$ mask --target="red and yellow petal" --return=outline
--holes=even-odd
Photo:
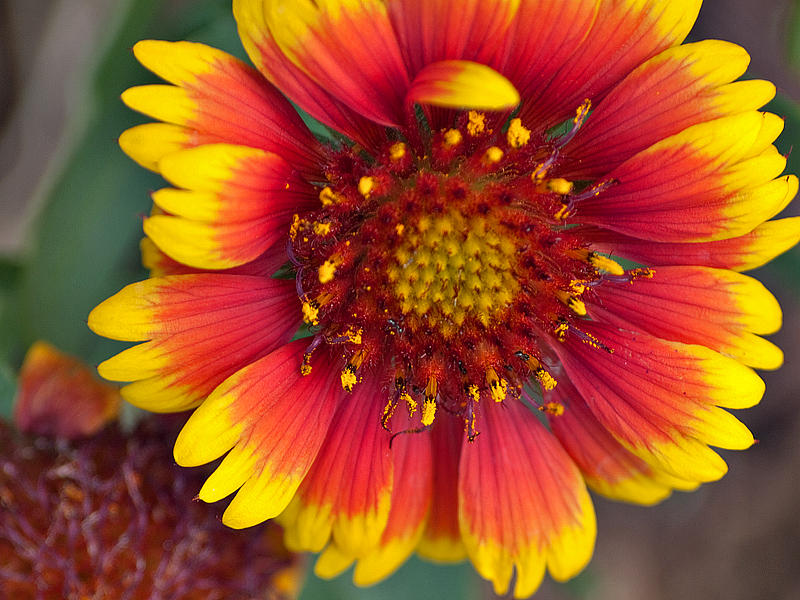
[[[670,495],[672,488],[684,490],[694,489],[698,484],[680,480],[655,469],[621,445],[599,422],[566,376],[560,376],[557,387],[545,394],[544,403],[554,402],[564,407],[564,411],[560,415],[548,414],[548,419],[551,430],[581,471],[589,487],[596,492],[612,499],[646,505],[653,505]]]
[[[153,194],[154,203],[168,214],[158,214],[145,220],[144,231],[163,252],[178,262],[200,269],[226,269],[254,261],[280,239],[286,237],[293,215],[299,210],[315,206],[317,202],[312,186],[304,181],[293,169],[291,165],[275,154],[252,148],[225,144],[210,144],[170,154],[160,161],[160,169],[165,178],[184,189],[162,189]]]
[[[408,76],[383,2],[376,0],[353,2],[335,0],[323,3],[315,3],[308,0],[245,0],[235,3],[234,12],[247,46],[254,44],[269,48],[271,42],[260,40],[268,35],[284,56],[272,54],[272,58],[294,66],[336,100],[362,116],[382,125],[395,126],[401,123],[404,115],[402,100],[408,87]],[[286,65],[278,65],[277,70],[286,70]],[[269,72],[275,67],[263,65]]]
[[[426,526],[416,552],[424,558],[437,562],[448,563],[462,561],[467,555],[461,535],[458,519],[458,485],[459,477],[458,468],[464,434],[463,426],[456,418],[436,418],[430,433],[433,459],[432,472],[432,495],[435,500],[432,502]]]
[[[383,137],[382,128],[340,102],[333,94],[316,83],[312,78],[296,67],[283,53],[270,33],[267,17],[267,3],[263,0],[233,0],[233,14],[237,23],[239,36],[249,57],[266,79],[275,85],[294,102],[314,118],[368,148],[374,148]]]
[[[98,368],[101,375],[109,380],[134,382],[121,389],[123,397],[137,406],[157,412],[175,412],[195,407],[224,380],[238,370],[289,341],[299,327],[300,319],[293,282],[244,276],[197,274],[151,279],[130,285],[96,307],[89,316],[89,327],[101,336],[128,341],[148,341],[128,349],[102,363]]]
[[[378,382],[368,380],[356,386],[352,394],[344,397],[334,417],[324,443],[314,464],[300,487],[284,521],[287,547],[295,551],[320,552],[331,538],[344,555],[351,557],[364,556],[378,545],[388,520],[393,478],[391,454],[389,447],[389,433],[382,429],[379,424],[384,402]]]
[[[718,268],[727,268],[737,271],[746,271],[760,267],[794,246],[800,241],[800,217],[794,217],[765,222],[744,235],[716,241],[695,243],[662,243],[641,239],[602,229],[591,227],[581,228],[581,235],[599,251],[617,255],[652,266],[673,265],[699,265]]]
[[[596,522],[592,503],[579,470],[556,440],[541,424],[529,408],[520,402],[490,403],[479,406],[479,436],[471,443],[465,440],[461,455],[459,485],[459,517],[463,538],[471,559],[480,574],[493,582],[496,594],[502,595],[507,592],[513,572],[516,571],[515,598],[529,597],[540,585],[546,566],[554,579],[563,581],[577,574],[586,564],[592,555],[596,533]]]
[[[597,287],[597,306],[590,309],[591,314],[619,326],[643,331],[661,338],[692,344],[701,344],[756,368],[775,369],[782,365],[783,355],[779,348],[754,334],[769,334],[779,330],[782,320],[781,308],[775,298],[758,280],[729,270],[679,266],[657,268],[650,278],[640,278],[630,283],[621,284],[609,282]]]
[[[525,101],[519,115],[523,122],[549,127],[573,115],[586,98],[596,103],[615,85],[640,64],[664,50],[681,43],[691,29],[699,11],[701,0],[536,0],[518,13],[516,35],[509,35],[504,54],[506,65],[519,65],[513,74],[500,68],[518,88]],[[533,43],[539,44],[539,50],[530,50]]]
[[[751,111],[693,126],[656,144],[632,157],[607,176],[614,184],[596,196],[582,201],[576,209],[576,220],[640,238],[664,242],[698,242],[718,240],[746,234],[784,208],[797,192],[799,180],[793,175],[773,180],[784,168],[785,160],[771,144],[783,128],[783,121],[775,115]]]
[[[590,179],[604,175],[638,152],[692,125],[728,115],[758,109],[774,97],[775,85],[765,81],[731,82],[743,74],[749,62],[748,53],[738,45],[716,40],[708,40],[670,48],[641,65],[616,86],[597,107],[564,151],[565,159],[560,165],[562,176],[572,179]]]
[[[189,417],[176,442],[174,452],[176,462],[183,466],[195,466],[207,463],[227,452],[225,457],[200,490],[199,499],[213,503],[237,492],[222,516],[223,523],[234,528],[248,527],[277,516],[286,508],[315,459],[324,439],[342,392],[338,385],[338,371],[330,364],[317,365],[309,376],[301,375],[302,356],[308,341],[298,340],[278,349],[238,371],[219,385],[203,404]]]
[[[371,585],[389,576],[411,555],[423,534],[431,505],[439,500],[432,497],[433,475],[433,458],[430,432],[413,432],[421,427],[419,410],[414,417],[409,417],[406,410],[399,408],[390,423],[395,436],[391,448],[394,471],[394,480],[388,521],[378,547],[358,560],[353,577],[355,585]]]
[[[728,470],[725,461],[707,446],[742,450],[753,444],[753,436],[734,416],[718,407],[745,408],[757,404],[764,392],[764,383],[752,370],[735,360],[701,346],[663,340],[644,333],[637,333],[594,322],[581,322],[582,334],[568,335],[565,342],[553,345],[569,377],[598,420],[622,445],[651,465],[681,480],[701,482],[719,479]]]
[[[140,242],[140,248],[143,266],[150,271],[150,277],[161,277],[172,275],[207,273],[242,275],[268,278],[276,274],[279,269],[288,262],[288,258],[285,247],[279,244],[274,245],[254,260],[232,268],[219,270],[199,269],[177,262],[165,254],[148,238],[144,237]]]
[[[474,62],[461,60],[438,61],[425,66],[416,76],[409,89],[406,100],[409,104],[418,103],[450,108],[489,110],[511,110],[519,104],[520,100],[519,94],[512,84],[502,75],[488,66]]]
[[[122,98],[129,107],[172,125],[167,126],[140,126],[123,134],[120,141],[123,150],[143,166],[156,170],[160,159],[176,149],[216,142],[236,143],[278,153],[306,175],[319,176],[319,146],[289,102],[253,69],[225,52],[198,43],[145,40],[134,45],[134,53],[141,64],[175,86],[153,85],[132,88],[123,93]]]

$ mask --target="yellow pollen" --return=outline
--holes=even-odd
[[[358,185],[358,191],[364,198],[368,198],[374,190],[376,185],[376,181],[373,177],[365,176],[360,178]]]
[[[495,164],[499,163],[502,159],[504,154],[503,150],[496,146],[492,146],[486,150],[484,155],[483,160],[486,164]]]
[[[312,368],[310,364],[311,356],[311,352],[304,353],[300,370],[302,376],[308,376],[312,372]]]
[[[590,99],[586,98],[576,112],[576,115],[573,119],[573,123],[578,124],[582,123],[586,118],[591,109],[592,104]]]
[[[524,146],[529,142],[531,135],[531,131],[522,125],[521,119],[515,118],[510,121],[507,133],[507,140],[510,147],[519,148]]]
[[[402,142],[397,142],[390,147],[389,151],[389,155],[390,159],[394,161],[398,161],[402,159],[406,154],[406,145]]]
[[[507,398],[508,383],[505,379],[499,378],[496,372],[493,368],[489,368],[486,372],[486,381],[492,397],[495,402],[501,402]]]
[[[390,399],[384,407],[383,414],[381,419],[381,423],[384,429],[388,429],[387,424],[393,415],[396,408],[396,404],[393,399]]]
[[[413,399],[411,395],[406,392],[402,392],[400,396],[400,400],[406,403],[407,409],[410,417],[414,415],[418,407],[418,403]]]
[[[564,406],[560,403],[552,401],[539,406],[539,410],[543,412],[552,416],[561,416],[564,412]]]
[[[567,302],[567,306],[576,314],[580,316],[586,316],[587,310],[584,302],[581,300],[573,296],[570,296]]]
[[[569,328],[568,324],[562,322],[557,325],[554,330],[554,333],[559,341],[563,342],[566,338],[566,334]]]
[[[341,383],[344,390],[348,392],[351,392],[358,381],[354,371],[348,365],[341,373]]]
[[[473,401],[478,402],[480,397],[480,394],[478,386],[474,384],[470,384],[467,388],[467,394]]]
[[[551,374],[541,367],[534,372],[535,376],[540,383],[542,387],[545,391],[549,391],[555,388],[558,382],[553,378]]]
[[[302,303],[302,313],[304,322],[311,325],[317,325],[318,323],[319,308],[313,303],[307,301]]]
[[[318,235],[325,236],[329,234],[331,229],[331,224],[327,223],[315,222],[313,228],[314,233]]]
[[[622,266],[610,258],[592,252],[589,255],[589,262],[597,269],[601,271],[605,271],[613,275],[624,275],[624,270]]]
[[[328,259],[319,267],[318,272],[318,276],[320,283],[324,284],[329,282],[333,280],[336,269],[336,262],[332,259]]]
[[[444,132],[444,137],[443,144],[445,148],[450,149],[460,144],[463,138],[461,132],[455,129],[451,129]]]
[[[566,195],[570,193],[573,188],[573,183],[563,178],[555,178],[547,181],[547,187],[550,191],[555,193],[559,195]]]
[[[469,134],[474,137],[482,133],[486,130],[486,125],[485,121],[486,119],[485,114],[471,109],[468,114],[468,119],[467,130]]]
[[[290,237],[293,241],[299,232],[301,230],[306,228],[308,224],[307,220],[300,218],[299,214],[294,214],[292,223],[290,227]]]
[[[327,186],[321,190],[319,194],[319,198],[323,206],[329,206],[336,203],[341,203],[342,197],[331,189],[331,188]]]
[[[433,423],[435,418],[436,410],[436,404],[435,400],[430,400],[426,398],[423,404],[421,420],[422,425],[427,427]]]
[[[356,374],[364,359],[364,353],[361,349],[353,356],[342,371],[341,374],[341,381],[343,389],[350,393],[355,385],[359,380]]]
[[[397,224],[395,228],[395,230],[398,236],[402,235],[405,228],[406,227],[402,224]]]

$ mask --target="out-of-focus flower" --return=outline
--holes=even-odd
[[[126,435],[114,423],[90,437],[66,441],[75,431],[64,410],[64,398],[69,398],[78,419],[84,422],[108,417],[107,403],[100,403],[91,392],[92,375],[84,365],[47,345],[37,344],[29,353],[21,374],[19,404],[32,401],[27,394],[34,389],[37,418],[30,423],[38,434],[41,422],[54,438],[20,432],[0,421],[0,588],[2,597],[22,600],[44,598],[84,598],[205,600],[216,599],[280,599],[296,597],[298,562],[283,548],[278,528],[258,529],[242,535],[222,525],[208,506],[190,500],[202,477],[173,466],[168,458],[176,430],[173,419],[150,418]],[[39,369],[45,361],[52,369],[48,372]],[[17,424],[27,428],[28,421]]]
[[[242,528],[279,516],[292,549],[322,551],[315,570],[330,577],[355,562],[355,581],[364,585],[385,577],[414,551],[440,562],[468,558],[503,594],[516,571],[515,596],[533,594],[547,569],[558,581],[571,577],[590,560],[596,521],[586,485],[613,498],[647,504],[722,476],[727,465],[709,446],[739,449],[752,445],[753,435],[724,408],[747,408],[760,400],[765,386],[750,367],[773,369],[782,364],[782,352],[760,336],[780,327],[781,309],[763,285],[738,272],[760,266],[799,240],[800,218],[770,221],[797,193],[797,177],[781,176],[786,160],[772,146],[784,123],[774,115],[758,112],[776,91],[768,81],[738,81],[750,59],[741,47],[717,40],[681,45],[699,12],[700,0],[492,0],[481,2],[386,0],[233,0],[240,36],[257,71],[223,52],[196,43],[143,41],[133,49],[140,62],[171,84],[134,87],[122,95],[127,105],[161,121],[126,130],[119,142],[129,155],[176,186],[157,191],[141,249],[154,278],[131,285],[92,311],[89,327],[110,338],[142,342],[100,365],[104,377],[129,383],[121,394],[137,406],[159,412],[196,409],[176,442],[175,459],[187,467],[226,457],[200,490],[199,498],[214,502],[235,493],[222,522]],[[316,140],[283,95],[331,130],[331,143]],[[303,319],[312,337],[292,341]]]
[[[19,379],[19,391],[14,407],[14,420],[20,430],[36,434],[66,438],[74,438],[94,434],[110,421],[116,419],[120,406],[120,395],[117,387],[102,382],[78,360],[64,354],[47,342],[37,341],[29,349],[24,361]]]

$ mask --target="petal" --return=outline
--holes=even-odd
[[[28,349],[19,374],[18,389],[14,404],[14,423],[20,431],[46,436],[72,439],[95,434],[109,422],[117,418],[121,403],[118,389],[97,379],[86,364],[61,352],[53,346],[43,341],[37,341]]]
[[[275,244],[261,255],[252,261],[229,269],[215,270],[206,270],[193,268],[178,262],[165,255],[149,238],[145,237],[140,241],[140,247],[143,266],[150,271],[150,277],[161,277],[169,275],[208,273],[240,275],[271,278],[283,266],[288,262],[287,249],[280,244]]]
[[[144,231],[162,251],[177,261],[201,269],[225,269],[253,261],[286,235],[293,216],[296,212],[317,205],[312,186],[301,179],[288,163],[275,154],[252,148],[223,144],[212,144],[173,153],[161,160],[160,169],[165,178],[184,190],[166,189],[153,193],[153,202],[169,214],[153,216],[145,220]]]
[[[783,121],[774,115],[751,111],[693,126],[642,151],[621,165],[607,177],[616,183],[596,196],[580,202],[576,208],[576,220],[642,238],[665,242],[688,241],[696,242],[718,240],[745,234],[780,211],[797,192],[798,182],[794,175],[772,180],[785,167],[785,159],[771,145],[783,127]]]
[[[194,466],[214,460],[226,451],[230,451],[202,487],[198,497],[207,502],[215,502],[238,490],[223,516],[223,523],[237,529],[251,526],[278,515],[286,508],[313,462],[324,439],[341,393],[337,380],[338,370],[328,363],[315,368],[311,375],[303,376],[300,368],[307,341],[298,340],[280,348],[237,372],[219,385],[209,397],[190,417],[176,441],[174,452],[176,462],[183,466]]]
[[[478,416],[480,434],[472,443],[465,441],[461,456],[459,486],[459,516],[463,538],[471,559],[480,574],[493,582],[497,595],[506,594],[514,568],[516,572],[515,598],[525,598],[532,594],[541,582],[546,566],[555,580],[563,581],[577,574],[588,562],[592,554],[596,532],[595,514],[580,472],[563,449],[526,406],[519,402],[481,403]]]
[[[144,66],[175,86],[143,86],[127,90],[122,96],[124,102],[134,109],[153,117],[182,127],[169,129],[151,127],[137,130],[120,138],[123,150],[146,167],[155,169],[159,160],[178,142],[184,147],[213,142],[236,143],[278,153],[306,174],[319,175],[320,147],[289,102],[251,67],[224,52],[199,43],[144,40],[133,46],[136,57]]]
[[[389,448],[389,435],[380,425],[381,414],[385,403],[380,384],[373,378],[356,386],[354,392],[342,400],[317,459],[298,491],[293,522],[286,525],[286,546],[295,551],[321,551],[330,537],[345,555],[364,556],[377,545],[387,524],[393,480],[391,454]]]
[[[432,561],[448,563],[462,561],[467,555],[461,536],[458,519],[458,468],[464,434],[463,425],[455,418],[436,418],[431,431],[432,454],[434,458],[432,468],[432,496],[434,500],[431,505],[427,524],[417,550],[419,555]]]
[[[740,236],[717,241],[694,243],[660,243],[636,238],[610,231],[591,227],[581,228],[581,235],[592,243],[593,247],[600,251],[619,255],[651,266],[670,265],[699,265],[745,271],[760,267],[794,246],[800,241],[800,216],[764,222],[750,232]]]
[[[461,60],[450,60],[432,63],[421,70],[412,83],[407,96],[407,102],[454,108],[492,110],[512,109],[519,104],[520,98],[516,89],[505,77],[488,66],[473,62]]]
[[[776,331],[781,327],[782,315],[778,301],[761,283],[750,277],[727,270],[698,267],[678,267],[658,267],[651,278],[640,278],[630,283],[605,282],[597,288],[597,307],[591,309],[591,313],[619,326],[640,330],[665,339],[693,344],[700,344],[733,357],[748,365],[759,368],[774,369],[779,367],[783,358],[782,352],[772,344],[752,334],[768,334]]]
[[[519,0],[418,0],[386,3],[390,18],[399,41],[400,48],[410,72],[415,75],[425,66],[439,61],[458,59],[486,63],[497,50],[495,40],[502,40],[520,4]]]
[[[545,395],[544,402],[556,402],[564,407],[564,412],[559,416],[549,415],[548,420],[551,430],[581,471],[589,487],[599,493],[612,499],[646,505],[652,505],[666,498],[673,488],[686,490],[695,488],[697,484],[679,480],[655,469],[622,446],[600,423],[594,416],[589,407],[566,376],[561,376],[555,389]]]
[[[385,139],[382,128],[343,104],[329,91],[320,86],[305,73],[296,67],[283,53],[271,35],[266,14],[270,3],[265,0],[233,0],[233,13],[237,23],[239,35],[247,54],[262,74],[288,97],[314,118],[370,149],[375,148],[381,139]]]
[[[564,151],[565,161],[560,164],[559,174],[570,179],[591,179],[607,173],[638,152],[692,125],[732,114],[758,109],[774,97],[776,87],[767,81],[749,81],[730,83],[744,73],[750,60],[746,51],[737,45],[717,40],[706,41],[674,47],[664,51],[634,70],[598,105]]]
[[[114,381],[135,381],[121,390],[123,397],[137,406],[158,412],[183,411],[198,404],[222,381],[241,368],[289,341],[299,327],[300,317],[293,282],[244,276],[199,274],[172,276],[147,280],[130,285],[96,307],[89,316],[89,327],[99,335],[129,341],[149,341],[126,350],[102,363],[97,369],[103,377]]]
[[[517,29],[509,33],[506,47],[501,55],[503,62],[497,69],[511,79],[525,100],[519,115],[524,123],[536,123],[547,129],[572,115],[586,97],[596,104],[607,92],[637,66],[665,49],[680,44],[689,32],[699,11],[701,0],[536,0],[522,4],[516,20]]]
[[[273,0],[260,2],[242,2],[235,13],[241,29],[243,22],[258,17],[269,28],[261,32],[260,37],[268,33],[286,57],[294,66],[340,102],[359,114],[377,123],[388,126],[396,126],[401,122],[403,115],[402,101],[408,86],[408,79],[383,2],[376,0],[362,0],[355,2],[333,0],[317,3],[306,0]],[[246,29],[252,30],[252,25],[247,24]]]
[[[599,421],[624,446],[649,464],[682,480],[702,482],[719,479],[727,470],[725,463],[707,444],[733,449],[747,448],[754,442],[751,433],[733,416],[717,407],[742,408],[757,404],[764,392],[764,383],[752,370],[705,347],[662,340],[643,333],[636,333],[586,321],[581,323],[582,335],[567,336],[565,342],[554,346],[568,375]],[[593,340],[598,340],[611,351],[604,349]]]
[[[374,584],[389,576],[410,556],[423,534],[432,500],[432,453],[430,432],[399,433],[421,427],[419,410],[413,418],[409,417],[406,410],[399,408],[391,420],[392,428],[396,435],[391,447],[394,470],[394,481],[388,522],[378,547],[358,560],[354,574],[354,584],[361,586]]]

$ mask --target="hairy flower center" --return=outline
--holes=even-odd
[[[423,424],[430,424],[438,405],[469,420],[471,405],[483,396],[498,401],[519,393],[532,376],[548,389],[555,383],[546,366],[552,361],[547,338],[562,338],[587,313],[581,298],[600,277],[602,270],[623,271],[612,261],[593,255],[581,238],[563,224],[577,196],[594,193],[592,187],[576,192],[572,183],[550,174],[559,152],[559,139],[532,133],[516,118],[505,127],[490,127],[483,114],[463,113],[453,129],[418,134],[419,143],[389,142],[378,157],[367,157],[355,149],[335,153],[326,174],[329,184],[320,190],[320,209],[295,217],[291,232],[291,255],[297,270],[297,284],[305,320],[316,334],[306,356],[305,369],[310,369],[310,354],[323,342],[341,347],[343,357],[342,386],[350,391],[367,371],[395,382],[394,402],[423,403]],[[582,107],[574,121],[578,127],[589,106]]]

